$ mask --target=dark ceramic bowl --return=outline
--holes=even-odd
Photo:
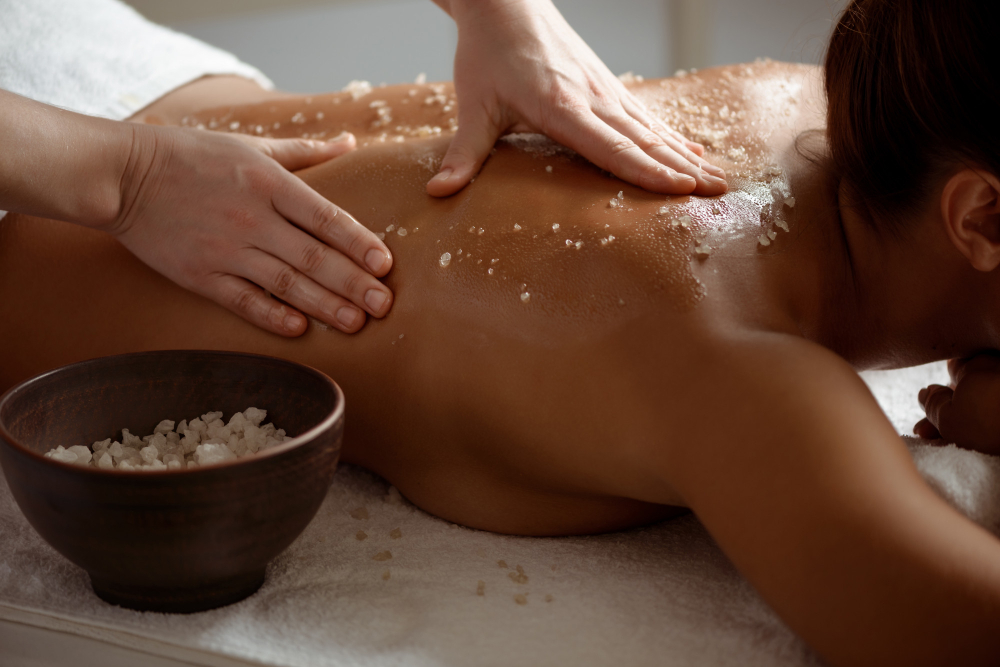
[[[51,546],[88,572],[96,595],[109,602],[134,609],[169,612],[193,612],[229,604],[251,595],[263,583],[266,564],[291,544],[315,515],[329,488],[339,455],[343,432],[344,398],[340,389],[326,374],[285,360],[246,354],[202,351],[161,351],[107,357],[70,365],[27,381],[11,389],[0,400],[0,462],[15,499],[30,523]],[[203,468],[156,472],[128,472],[67,464],[42,456],[57,446],[87,445],[109,437],[118,438],[123,427],[136,434],[151,433],[161,419],[178,420],[220,409],[226,417],[252,406],[268,410],[267,419],[295,438],[258,455]]]

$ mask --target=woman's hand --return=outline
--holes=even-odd
[[[920,437],[931,439],[942,438],[961,447],[989,454],[1000,454],[1000,352],[983,353],[967,359],[949,361],[948,366],[952,381],[952,387],[932,385],[920,391],[918,399],[928,417],[915,424],[914,433]]]
[[[280,335],[297,336],[307,329],[301,310],[349,334],[360,329],[369,315],[383,317],[392,305],[392,293],[375,277],[387,274],[393,262],[387,247],[348,213],[333,205],[289,172],[320,163],[354,149],[355,137],[347,133],[328,143],[291,139],[277,140],[175,128],[137,127],[122,191],[120,212],[112,224],[103,227],[144,262],[185,288],[208,297],[256,325]],[[266,296],[266,290],[288,305]]]
[[[705,149],[662,125],[623,85],[566,22],[549,0],[435,0],[459,25],[454,76],[458,107],[458,129],[437,175],[428,183],[427,190],[433,196],[447,196],[461,189],[475,176],[499,136],[508,131],[528,131],[546,134],[624,180],[652,191],[670,194],[718,195],[727,191],[724,171],[700,158]]]

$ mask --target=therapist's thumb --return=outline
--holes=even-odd
[[[246,141],[253,147],[275,160],[284,168],[293,171],[306,168],[329,160],[356,149],[356,140],[353,134],[345,132],[327,142],[302,139],[276,139],[253,137],[247,137],[243,135],[234,135]]]
[[[477,173],[488,156],[501,132],[498,124],[485,109],[479,108],[466,114],[459,107],[458,128],[437,174],[427,184],[427,193],[436,197],[448,196],[464,188]]]

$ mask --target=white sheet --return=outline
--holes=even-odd
[[[690,516],[643,529],[596,537],[547,539],[506,537],[457,527],[423,513],[394,495],[383,481],[357,468],[343,467],[316,519],[294,545],[271,564],[264,587],[249,599],[226,608],[188,616],[139,613],[107,605],[91,594],[85,573],[63,559],[36,536],[14,504],[5,482],[0,490],[0,618],[51,627],[158,654],[211,664],[221,655],[274,665],[629,665],[802,667],[821,664],[808,648],[792,634],[737,573],[696,520]],[[957,503],[996,530],[1000,468],[996,459],[960,450],[935,450],[916,445],[916,459],[926,474]],[[920,415],[914,396],[921,385],[946,378],[942,365],[866,377],[898,427],[907,431]],[[373,555],[391,550],[391,561],[375,561]],[[369,518],[353,519],[351,511],[364,507]],[[518,565],[527,579],[519,584]],[[476,595],[482,581],[485,595]]]

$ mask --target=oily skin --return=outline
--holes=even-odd
[[[476,181],[454,198],[434,201],[422,191],[448,136],[392,140],[397,127],[448,126],[442,106],[403,101],[414,86],[382,89],[356,101],[346,94],[200,112],[185,122],[192,125],[230,114],[244,125],[280,122],[280,132],[298,111],[307,119],[286,132],[334,135],[346,128],[359,136],[359,150],[299,175],[385,238],[396,263],[385,281],[397,297],[390,315],[351,337],[314,327],[299,341],[268,335],[149,271],[107,236],[62,224],[12,217],[0,223],[0,334],[7,351],[0,387],[79,358],[163,348],[235,349],[287,357],[319,368],[338,380],[349,398],[344,459],[379,472],[419,506],[437,515],[478,528],[529,535],[587,533],[638,525],[691,507],[733,561],[783,618],[833,665],[987,664],[997,652],[995,629],[1000,619],[1000,548],[993,538],[942,503],[921,480],[898,437],[852,368],[969,354],[995,345],[996,320],[969,302],[951,307],[947,287],[977,287],[929,214],[922,234],[896,247],[878,243],[838,202],[838,184],[794,148],[803,131],[822,127],[822,99],[815,70],[777,64],[733,67],[633,89],[695,140],[731,177],[731,192],[717,200],[667,199],[627,187],[571,156],[530,152],[501,142]],[[764,210],[770,185],[784,178],[796,205]],[[907,333],[943,311],[952,317],[926,334]],[[393,108],[393,125],[377,127],[376,99]],[[927,289],[921,302],[903,299],[914,287]],[[906,261],[915,253],[938,271]],[[714,249],[700,259],[693,249],[706,243]],[[724,123],[720,109],[744,114]],[[609,206],[620,190],[623,206]],[[782,176],[760,176],[775,166]],[[687,213],[688,227],[672,223]]]

